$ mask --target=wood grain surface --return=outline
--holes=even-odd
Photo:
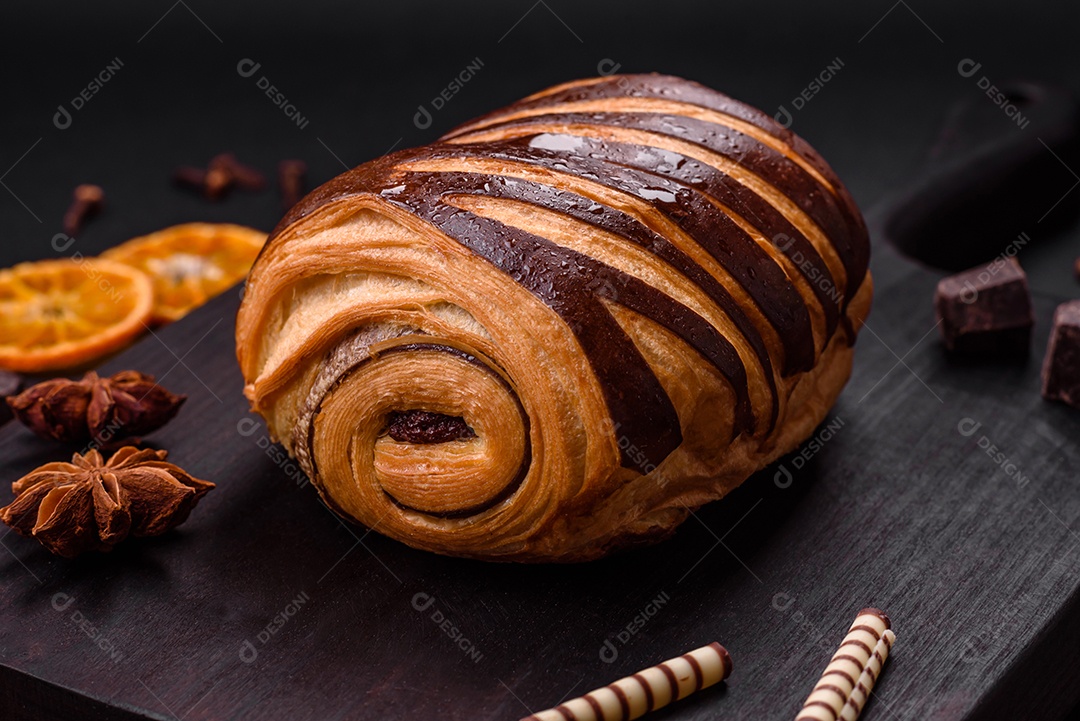
[[[748,481],[727,499],[698,511],[670,542],[582,566],[515,566],[463,561],[419,552],[336,519],[248,412],[232,350],[232,326],[239,293],[230,292],[107,364],[107,370],[134,368],[157,375],[168,388],[191,396],[178,418],[147,441],[170,450],[170,460],[218,484],[184,526],[162,538],[125,543],[113,552],[65,562],[11,532],[0,538],[0,703],[20,718],[291,719],[385,718],[514,719],[715,639],[731,650],[735,671],[727,683],[656,714],[655,719],[792,718],[859,608],[871,604],[889,611],[899,640],[864,718],[1053,718],[1064,713],[1080,690],[1064,681],[1080,661],[1078,607],[1080,415],[1038,397],[1038,368],[1055,300],[1037,297],[1034,354],[1028,363],[957,365],[946,359],[937,338],[930,300],[936,277],[879,245],[873,263],[879,287],[868,329],[860,338],[853,378],[813,443]],[[0,462],[6,481],[67,452],[10,423],[0,429]],[[989,443],[1007,460],[988,456]]]

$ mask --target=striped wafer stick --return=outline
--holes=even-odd
[[[732,671],[732,662],[729,654],[720,644],[715,642],[621,679],[550,709],[531,715],[521,721],[629,721],[726,679]]]
[[[860,611],[839,648],[830,661],[797,717],[795,721],[856,721],[887,658],[895,638],[888,615],[878,609],[867,608]]]

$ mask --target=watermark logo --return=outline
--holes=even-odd
[[[1030,242],[1030,238],[1026,232],[1021,232],[1016,239],[1009,243],[1001,254],[997,256],[977,275],[976,280],[979,286],[984,286],[1004,269],[1008,261],[1019,253],[1020,249]],[[963,303],[970,304],[977,300],[979,292],[978,287],[969,280],[966,280],[959,296]]]
[[[841,291],[837,288],[831,276],[827,273],[823,273],[812,259],[806,256],[798,249],[791,251],[791,246],[795,242],[794,238],[784,233],[779,233],[773,239],[774,244],[800,271],[805,279],[815,286],[824,291],[827,296],[836,303],[840,303],[842,299]]]
[[[959,660],[965,664],[981,664],[985,663],[994,650],[997,640],[997,632],[989,632],[970,637],[963,642],[959,656]]]
[[[993,84],[987,76],[981,75],[976,81],[977,87],[984,92],[996,106],[1000,108],[1005,115],[1013,120],[1019,128],[1024,129],[1028,127],[1030,120],[1022,114],[1016,103],[1017,98]],[[970,78],[975,76],[980,70],[983,65],[970,58],[964,58],[957,64],[957,73],[964,78]]]
[[[65,252],[74,244],[76,239],[64,233],[57,233],[52,237],[51,245],[56,252],[61,253]]]
[[[645,451],[634,444],[626,434],[618,435],[617,442],[618,449],[623,452],[624,457],[632,463],[641,471],[643,475],[647,475],[656,470],[657,465],[651,461]],[[612,425],[614,433],[618,433],[621,427],[622,423],[616,423]]]
[[[977,447],[983,451],[991,460],[996,465],[1011,479],[1015,482],[1017,488],[1023,488],[1027,486],[1030,480],[1012,460],[1006,452],[1000,448],[985,435],[981,433],[976,442]],[[982,424],[974,419],[970,418],[962,418],[957,425],[957,430],[961,436],[970,438],[980,431]]]
[[[615,75],[620,71],[622,65],[610,58],[602,58],[597,65],[597,74],[604,77]],[[629,89],[630,85],[629,79],[625,76],[616,79],[615,86],[620,90],[625,91]]]
[[[663,470],[658,470],[658,464],[652,462],[646,451],[635,444],[628,435],[620,433],[622,422],[615,423],[609,416],[605,421],[605,427],[615,438],[617,447],[621,454],[624,461],[624,466],[628,468],[634,468],[643,475],[650,476],[654,485],[659,489],[665,488],[673,479]]]
[[[774,610],[786,616],[795,626],[796,631],[809,638],[820,649],[830,654],[834,653],[835,648],[824,630],[820,628],[799,609],[791,610],[796,606],[797,598],[790,593],[781,591],[775,594],[772,599],[771,606]]]
[[[59,592],[52,595],[51,604],[55,611],[65,614],[69,620],[115,663],[119,663],[123,658],[123,654],[107,636],[86,616],[78,609],[73,610],[68,614],[68,610],[75,602],[75,598],[67,593]]]
[[[782,612],[786,612],[795,602],[796,598],[785,592],[781,592],[774,595],[772,602],[773,609]]]
[[[670,600],[670,596],[666,592],[662,592],[650,601],[631,620],[628,624],[611,637],[605,640],[599,651],[599,656],[601,661],[609,664],[615,662],[619,655],[619,647],[623,646],[645,627],[647,623],[657,615]]]
[[[70,109],[63,104],[58,105],[53,121],[54,126],[61,130],[69,128],[73,121],[73,114],[83,109],[119,71],[124,65],[120,58],[116,57],[111,61],[82,89],[69,101]]]
[[[597,65],[597,73],[601,76],[609,76],[617,73],[621,68],[621,64],[609,58],[604,58],[599,61]]]
[[[483,655],[475,646],[443,611],[435,607],[437,600],[435,596],[424,592],[418,592],[412,597],[411,604],[415,611],[426,614],[430,610],[430,619],[465,655],[475,663],[479,663],[483,659]]]
[[[302,115],[293,103],[264,75],[260,75],[256,81],[255,85],[260,90],[271,100],[275,107],[279,108],[285,116],[295,123],[298,128],[305,130],[309,123],[309,119]],[[238,63],[236,67],[238,75],[243,78],[252,78],[261,68],[261,64],[249,58],[243,58]]]
[[[240,436],[250,438],[255,437],[255,443],[271,461],[277,467],[282,471],[286,478],[294,481],[298,487],[302,488],[307,486],[310,481],[308,477],[291,456],[265,433],[264,428],[258,421],[252,418],[242,418],[237,423],[237,431]]]
[[[284,627],[311,599],[305,590],[292,600],[278,613],[270,621],[255,637],[254,642],[249,638],[242,642],[238,654],[241,661],[246,664],[252,664],[259,657],[259,648],[264,646],[278,634]]]
[[[836,57],[821,70],[790,102],[794,112],[800,111],[817,95],[821,92],[825,85],[833,79],[845,65],[841,57]],[[774,120],[785,128],[789,128],[794,120],[794,113],[782,104],[774,116]]]
[[[437,112],[447,105],[463,88],[470,81],[475,77],[484,66],[482,59],[477,57],[471,61],[437,94],[430,101],[431,108]],[[424,104],[420,104],[413,119],[414,125],[420,129],[427,129],[432,125],[433,115]]]
[[[124,292],[118,288],[93,265],[81,252],[76,250],[68,256],[87,277],[93,283],[114,303],[118,304],[126,298]],[[76,241],[77,239],[64,233],[56,233],[51,240],[51,247],[58,253],[66,253]]]
[[[89,442],[80,452],[83,456],[93,450],[99,449],[110,444],[114,440],[119,440],[117,433],[123,430],[126,422],[120,418],[115,418],[98,431],[94,439]]]
[[[799,451],[787,462],[780,465],[774,476],[774,483],[778,488],[785,489],[792,485],[794,478],[793,474],[788,468],[788,462],[796,470],[800,470],[832,440],[843,426],[845,422],[843,418],[838,416],[820,429],[817,434],[808,441],[801,445]]]

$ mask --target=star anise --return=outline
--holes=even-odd
[[[88,372],[80,382],[62,378],[42,382],[7,400],[16,417],[39,436],[71,443],[90,441],[105,444],[148,433],[159,428],[175,416],[186,397],[173,394],[158,385],[153,377],[134,371],[122,371],[107,378],[101,378],[94,372]]]
[[[129,536],[140,537],[160,535],[185,521],[193,507],[216,484],[194,478],[174,464],[165,462],[167,451],[124,446],[106,462],[96,449],[83,455],[76,453],[70,463],[56,462],[45,464],[12,484],[15,501],[0,510],[0,519],[24,536],[35,538],[53,553],[69,558],[90,550],[107,551]]]

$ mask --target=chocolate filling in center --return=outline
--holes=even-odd
[[[435,444],[476,437],[475,433],[461,417],[447,415],[421,410],[394,411],[389,415],[387,434],[397,442],[419,444]]]

